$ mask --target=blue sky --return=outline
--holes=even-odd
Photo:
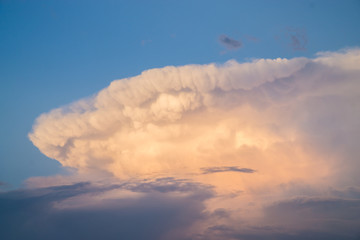
[[[62,172],[60,164],[45,157],[32,144],[27,137],[37,116],[52,109],[91,95],[105,87],[113,80],[140,74],[143,70],[171,65],[223,63],[230,59],[244,62],[254,58],[296,57],[300,56],[311,57],[318,51],[334,51],[342,48],[358,46],[360,42],[360,1],[354,1],[24,1],[13,1],[1,0],[0,5],[0,70],[1,98],[0,181],[16,186],[30,176],[49,175]],[[241,43],[241,48],[229,49],[218,40],[222,34]],[[300,49],[296,47],[292,36],[298,37]]]

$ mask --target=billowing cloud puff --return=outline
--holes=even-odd
[[[110,85],[94,96],[44,114],[38,118],[29,137],[36,147],[47,156],[57,160],[64,166],[77,169],[79,175],[68,177],[54,177],[44,181],[34,178],[27,181],[33,186],[56,185],[67,181],[72,184],[80,179],[93,180],[104,173],[113,176],[110,181],[134,181],[138,184],[145,179],[169,178],[182,179],[213,187],[212,195],[200,201],[208,215],[202,217],[191,231],[201,239],[252,239],[256,237],[271,236],[275,239],[300,239],[312,234],[320,239],[332,239],[328,236],[352,239],[356,234],[360,220],[351,214],[359,212],[358,188],[360,181],[358,156],[360,156],[360,49],[351,49],[346,51],[320,53],[315,58],[273,59],[259,59],[244,63],[230,61],[222,65],[191,65],[148,70],[135,77],[113,81]],[[343,195],[345,189],[355,189],[355,195]],[[333,231],[331,223],[342,225],[340,231]]]
[[[312,144],[329,145],[332,137],[338,136],[339,128],[353,130],[359,116],[355,110],[359,103],[359,50],[351,50],[343,53],[324,53],[315,59],[297,58],[289,60],[285,59],[261,59],[246,63],[228,62],[223,65],[192,65],[148,70],[135,77],[115,81],[92,98],[79,101],[40,116],[29,135],[32,142],[48,157],[58,160],[62,165],[76,168],[82,171],[93,169],[107,171],[121,178],[164,172],[191,172],[201,168],[223,165],[246,167],[265,173],[271,165],[271,174],[277,174],[275,166],[281,164],[283,175],[295,166],[300,176],[304,171],[315,174],[327,174],[330,169],[318,169],[315,163],[324,160],[312,154]],[[339,150],[346,139],[342,139],[337,146]],[[312,158],[310,166],[308,156]],[[309,141],[316,141],[309,145]],[[331,159],[325,159],[330,163]]]

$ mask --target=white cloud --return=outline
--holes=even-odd
[[[149,70],[136,77],[114,81],[92,99],[83,100],[43,115],[38,118],[30,136],[31,141],[46,155],[59,161],[64,165],[81,169],[104,169],[119,176],[146,172],[168,170],[172,165],[170,157],[181,148],[185,149],[188,141],[193,141],[195,137],[201,141],[199,134],[209,135],[209,139],[218,137],[200,125],[208,126],[210,130],[217,126],[221,129],[222,120],[215,116],[218,111],[217,100],[219,94],[231,103],[230,95],[239,95],[267,82],[272,82],[277,79],[290,76],[301,69],[309,60],[303,59],[295,59],[291,60],[281,59],[270,60],[260,59],[253,62],[240,64],[232,60],[221,66],[213,65],[192,65],[180,67],[169,67]],[[175,165],[188,165],[189,156],[185,157]],[[247,102],[247,98],[233,103],[234,107],[238,107]],[[193,142],[192,149],[201,147],[199,142]],[[207,115],[209,119],[198,119]],[[234,116],[227,116],[228,120]]]
[[[359,117],[356,110],[359,104],[359,75],[360,51],[356,49],[339,53],[323,53],[314,59],[299,58],[291,59],[260,59],[247,63],[228,62],[223,65],[191,65],[180,67],[168,67],[145,71],[139,76],[114,81],[94,97],[76,102],[42,115],[38,118],[29,136],[32,142],[46,155],[59,161],[62,165],[75,168],[83,172],[97,170],[109,172],[120,178],[136,177],[146,174],[197,172],[200,168],[216,166],[232,166],[249,167],[265,173],[264,166],[271,166],[272,174],[277,171],[275,166],[282,166],[280,170],[284,175],[295,168],[300,177],[325,160],[318,156],[318,161],[307,162],[320,152],[308,143],[321,145],[348,129],[344,138],[358,137],[358,130],[354,128]],[[330,169],[327,165],[322,168],[325,175],[329,174]],[[328,143],[327,149],[331,148],[333,143]],[[315,131],[322,135],[314,136]],[[248,152],[255,151],[257,156]],[[324,141],[320,140],[325,135]],[[297,159],[296,163],[291,158]]]
[[[341,52],[320,54],[314,59],[303,58],[285,59],[260,59],[247,63],[228,62],[223,65],[192,65],[148,70],[135,77],[115,81],[92,98],[76,102],[42,115],[38,118],[29,136],[32,142],[46,155],[59,161],[62,165],[78,169],[79,175],[78,179],[101,178],[102,174],[110,174],[119,179],[138,179],[164,177],[186,178],[198,182],[214,186],[216,196],[206,201],[206,210],[213,213],[218,209],[227,209],[230,218],[216,222],[235,229],[244,221],[249,227],[265,223],[263,209],[272,204],[297,196],[301,197],[304,193],[303,188],[296,187],[290,192],[286,186],[309,186],[311,194],[306,197],[322,197],[326,189],[360,185],[358,173],[360,149],[358,145],[360,135],[360,49],[351,49]],[[196,231],[209,229],[212,220],[198,225]],[[50,178],[48,182],[74,182],[77,178],[67,180]],[[38,185],[40,179],[31,179],[30,183]],[[245,172],[237,169],[249,169],[255,171]],[[213,169],[204,174],[204,169]]]

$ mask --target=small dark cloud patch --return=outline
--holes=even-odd
[[[137,183],[127,183],[121,186],[125,189],[136,192],[150,193],[154,192],[165,193],[177,191],[178,192],[189,192],[194,194],[193,196],[201,199],[213,196],[212,195],[212,186],[201,184],[195,182],[191,182],[181,179],[177,179],[170,177],[166,178],[159,178],[149,182]],[[200,195],[197,194],[200,193]]]
[[[215,209],[209,216],[215,218],[221,219],[222,218],[229,218],[231,214],[231,213],[227,211],[228,210],[221,208],[217,208],[219,209]]]
[[[305,51],[307,50],[308,40],[306,29],[297,27],[286,27],[280,34],[275,36],[275,39],[278,41],[287,48],[292,50],[293,51]]]
[[[219,38],[219,42],[229,50],[234,50],[238,49],[242,47],[242,42],[238,40],[233,39],[226,35],[220,35]]]
[[[220,172],[235,172],[248,173],[252,173],[256,172],[255,170],[248,168],[241,168],[234,166],[230,166],[226,167],[218,167],[204,168],[200,169],[203,171],[203,174],[217,173]]]

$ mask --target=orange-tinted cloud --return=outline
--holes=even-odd
[[[313,206],[329,204],[336,197],[334,206],[349,203],[328,190],[360,185],[360,178],[358,174],[360,149],[357,144],[360,137],[360,49],[351,49],[346,51],[321,53],[313,59],[305,58],[283,59],[260,59],[247,63],[228,62],[223,65],[192,65],[148,70],[135,77],[115,81],[92,98],[79,101],[42,115],[38,118],[29,136],[32,142],[46,155],[57,160],[64,166],[77,169],[78,173],[66,180],[62,177],[49,178],[50,185],[68,181],[72,183],[78,179],[97,181],[104,175],[111,182],[133,181],[137,184],[145,179],[169,178],[174,179],[186,179],[204,186],[211,186],[213,195],[201,202],[209,215],[186,231],[196,234],[200,232],[205,240],[215,235],[220,239],[250,236],[263,236],[272,233],[283,225],[287,227],[280,234],[286,240],[286,234],[300,233],[309,228],[307,224],[294,220],[285,220],[294,216],[282,215],[278,212],[292,207],[296,211],[315,211]],[[311,218],[320,226],[311,230],[322,231],[326,235],[332,232],[322,225],[327,221],[316,220],[317,216],[303,214],[302,219]],[[343,215],[327,215],[319,211],[319,216],[328,219],[332,216],[345,221]],[[39,187],[39,179],[31,179],[29,183]],[[350,228],[359,222],[355,219]],[[352,212],[347,208],[343,208],[345,212]],[[279,221],[270,222],[273,217]],[[354,208],[358,212],[357,201]]]

